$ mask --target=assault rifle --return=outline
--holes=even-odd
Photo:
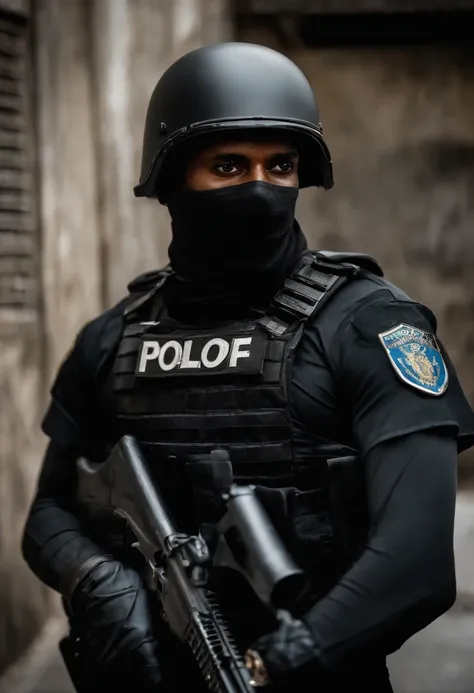
[[[251,487],[234,485],[227,472],[231,466],[227,453],[221,450],[212,451],[207,457],[212,478],[227,479],[219,492],[226,512],[217,525],[217,545],[212,557],[208,546],[201,536],[192,536],[180,533],[174,523],[159,488],[152,478],[140,446],[133,436],[124,436],[115,447],[106,461],[96,466],[83,459],[78,461],[78,487],[80,500],[85,504],[111,508],[119,516],[125,519],[137,540],[135,545],[141,552],[151,570],[152,585],[159,595],[163,617],[179,640],[189,646],[210,691],[214,693],[248,693],[258,686],[267,684],[259,662],[249,656],[245,660],[238,651],[227,625],[207,589],[211,567],[223,567],[238,571],[246,580],[262,603],[274,611],[289,611],[306,586],[306,577],[285,549],[269,517]]]

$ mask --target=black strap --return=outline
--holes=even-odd
[[[304,256],[284,285],[275,296],[266,315],[257,321],[264,326],[269,333],[279,337],[306,321],[315,314],[335,291],[339,289],[350,277],[356,275],[359,268],[355,265],[343,264],[327,261],[316,253],[308,252]]]
[[[316,254],[318,258],[328,260],[332,263],[347,266],[364,270],[379,277],[383,277],[384,275],[382,268],[374,258],[364,253],[328,251],[324,251],[320,250]]]
[[[159,292],[168,278],[173,273],[169,265],[163,269],[156,272],[150,272],[140,276],[131,282],[128,286],[130,293],[124,311],[124,318],[126,323],[134,322],[135,313],[148,302],[154,298],[160,296]]]

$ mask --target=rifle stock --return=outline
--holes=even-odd
[[[137,547],[148,561],[154,561],[157,552],[166,552],[167,538],[178,534],[159,489],[153,481],[138,443],[132,436],[123,436],[102,465],[92,464],[83,458],[78,461],[78,494],[83,505],[96,505],[113,509],[116,514],[125,519],[137,538]]]

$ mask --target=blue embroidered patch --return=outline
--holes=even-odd
[[[403,323],[385,332],[378,335],[397,375],[406,383],[424,392],[437,396],[444,393],[448,385],[448,371],[436,339],[434,335],[409,325]]]

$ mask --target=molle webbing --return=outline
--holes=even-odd
[[[170,474],[170,482],[176,462],[192,454],[206,453],[217,446],[225,447],[230,453],[236,480],[277,486],[293,484],[311,472],[295,453],[288,397],[291,361],[304,329],[304,323],[320,309],[332,294],[354,272],[353,267],[327,262],[308,252],[274,298],[264,317],[201,329],[180,325],[168,319],[162,306],[158,312],[160,289],[167,275],[155,275],[154,286],[141,287],[141,295],[133,295],[125,317],[126,325],[114,367],[114,384],[118,416],[123,431],[136,436],[157,461],[162,470]],[[238,334],[251,335],[254,341],[266,341],[261,371],[254,374],[206,372],[168,372],[165,377],[142,377],[135,375],[142,339],[190,340],[224,338]]]

